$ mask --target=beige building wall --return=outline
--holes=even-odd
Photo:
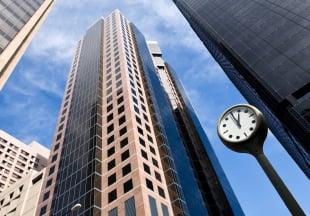
[[[14,37],[10,42],[4,49],[0,54],[0,92],[3,87],[17,64],[35,35],[44,21],[50,11],[52,7],[55,2],[54,0],[45,0],[44,2],[37,10],[27,22]],[[5,19],[11,19],[10,23],[18,22],[11,16],[9,17],[5,17]],[[0,5],[0,12],[4,11],[9,6],[4,7],[3,5]],[[13,4],[12,1],[5,1],[9,4]],[[0,21],[3,21],[3,18],[0,18]],[[4,26],[1,30],[4,31]],[[14,1],[18,3],[19,5],[19,1]],[[1,43],[1,37],[0,40]]]
[[[165,205],[168,209],[169,215],[173,215],[169,196],[154,131],[154,127],[151,120],[151,114],[147,102],[147,95],[146,90],[143,85],[143,72],[138,63],[138,55],[135,48],[134,37],[132,33],[129,21],[117,10],[105,19],[105,33],[104,48],[105,52],[104,73],[104,77],[109,77],[109,67],[105,66],[111,64],[111,71],[117,71],[117,66],[118,58],[115,58],[115,53],[119,53],[120,65],[120,73],[111,74],[116,78],[120,75],[120,79],[113,79],[112,84],[109,84],[109,79],[105,80],[103,99],[103,110],[107,110],[107,107],[112,104],[105,99],[111,96],[116,101],[119,97],[118,90],[122,89],[124,101],[125,112],[120,114],[118,111],[117,106],[111,111],[104,113],[103,124],[103,137],[109,137],[114,135],[115,141],[109,145],[105,139],[103,145],[103,163],[108,164],[111,160],[116,160],[116,167],[109,170],[107,166],[103,166],[103,188],[102,198],[104,207],[101,215],[107,215],[117,208],[119,215],[125,215],[125,202],[133,196],[135,199],[136,215],[151,215],[151,208],[149,200],[149,196],[155,199],[158,215],[163,216],[161,204]],[[131,191],[124,193],[124,184],[132,179],[133,187]],[[117,191],[117,198],[111,202],[108,201],[108,195],[113,191]],[[131,172],[125,176],[122,173],[123,168],[129,164],[131,165]],[[114,184],[108,185],[108,178],[115,174],[117,180]],[[110,92],[111,86],[116,86],[121,79],[122,84],[122,88],[116,87],[115,91]],[[129,159],[123,162],[122,155],[129,150],[130,155]],[[108,150],[115,147],[115,154],[108,156]],[[120,144],[127,137],[128,143],[124,148]],[[119,133],[123,128],[127,128],[127,132],[120,136]],[[120,124],[119,121],[124,115],[126,122]],[[114,124],[114,130],[110,132],[108,128]],[[114,117],[112,121],[108,118],[112,113]],[[111,46],[114,45],[113,52],[109,52]]]
[[[32,170],[25,176],[10,187],[4,190],[0,195],[0,216],[34,216],[37,208],[40,193],[43,182],[43,176],[45,172],[45,169],[38,171],[40,172]]]
[[[5,132],[0,129],[0,194],[4,190],[11,185],[15,183],[33,170],[39,171],[46,167],[50,151],[45,147],[38,143],[34,141],[28,145],[24,143],[12,136]]]

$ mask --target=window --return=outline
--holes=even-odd
[[[131,178],[130,180],[126,181],[123,185],[124,194],[125,193],[126,193],[132,189],[133,187],[133,183]]]
[[[112,91],[112,87],[111,87],[106,91],[106,95],[109,95]]]
[[[143,146],[145,147],[146,145],[145,146],[145,141],[141,138],[139,136],[139,143]]]
[[[48,206],[45,206],[41,208],[40,212],[40,216],[42,216],[46,213],[47,207]]]
[[[63,129],[64,125],[62,123],[61,127],[60,125],[58,131],[61,131]]]
[[[131,198],[125,201],[125,216],[136,216],[136,212],[135,201],[134,197],[131,197]]]
[[[47,200],[49,197],[50,192],[49,191],[45,193],[44,193],[43,197],[43,201]]]
[[[141,104],[142,111],[143,109],[146,113],[146,107],[145,106]]]
[[[56,140],[57,141],[61,139],[62,135],[61,133],[57,135]]]
[[[151,136],[149,135],[147,135],[148,140],[152,143],[153,143],[153,140]]]
[[[118,114],[122,114],[120,113],[124,112],[125,109],[124,106],[122,106],[118,108]]]
[[[126,125],[124,128],[120,129],[119,133],[120,135],[120,136],[124,135],[127,131]]]
[[[110,170],[114,168],[115,166],[115,159],[111,160],[108,164],[108,170]]]
[[[123,177],[130,173],[131,171],[131,164],[130,163],[128,164],[122,168],[122,173]]]
[[[112,124],[108,126],[107,129],[107,134],[111,133],[114,129],[114,125]]]
[[[113,98],[112,95],[108,97],[107,100],[107,104],[112,101]]]
[[[138,104],[138,100],[134,97],[132,97],[133,101],[137,106]]]
[[[110,203],[115,200],[117,199],[117,190],[116,189],[108,193],[108,202]]]
[[[141,154],[143,158],[144,157],[147,161],[148,159],[147,153],[143,150],[141,150]]]
[[[121,160],[123,161],[127,159],[127,157],[128,159],[130,155],[129,150],[127,150],[121,154]]]
[[[144,171],[151,175],[151,171],[149,166],[144,163],[143,162]]]
[[[122,148],[128,144],[128,138],[127,137],[120,142],[120,147]]]
[[[158,181],[162,182],[161,175],[157,172],[155,170],[155,176]]]
[[[108,149],[107,154],[108,158],[109,157],[115,153],[115,147],[110,147],[112,148]]]
[[[117,104],[119,104],[123,102],[124,101],[124,97],[122,95],[121,97],[117,99]]]
[[[146,179],[146,184],[147,188],[153,191],[154,190],[152,181],[151,181],[148,179]]]
[[[158,186],[158,192],[161,197],[165,198],[165,193],[163,189],[162,188]]]
[[[53,155],[51,162],[53,162],[57,160],[57,154]]]
[[[155,149],[151,146],[149,146],[151,152],[155,155],[156,155]]]
[[[136,117],[136,121],[141,125],[142,124],[141,120],[137,115]]]
[[[140,112],[138,108],[139,107],[134,106],[134,108],[135,112],[139,114]]]
[[[150,129],[149,125],[145,124],[145,127],[147,131],[151,133],[151,129]]]
[[[107,116],[107,122],[111,121],[113,118],[113,113],[111,113],[111,114]]]
[[[157,160],[156,161],[153,157],[152,160],[153,164],[157,167],[159,167]]]
[[[161,204],[163,216],[169,216],[169,214],[168,207],[166,205],[162,204]]]
[[[126,122],[126,118],[125,115],[120,118],[119,119],[119,125],[121,125]]]
[[[113,104],[110,104],[107,108],[107,112],[111,111],[113,108]]]
[[[55,170],[55,166],[52,166],[49,171],[49,175],[53,174]]]
[[[46,188],[48,188],[52,183],[52,179],[49,179],[46,184]]]
[[[54,148],[54,152],[55,151],[59,149],[59,143],[57,143]]]
[[[123,88],[121,88],[117,90],[117,96],[118,96],[123,92],[122,89]]]
[[[108,186],[109,186],[116,182],[116,173],[113,174],[108,177]]]
[[[138,132],[142,135],[144,135],[143,131],[140,127],[136,127],[138,128]]]
[[[148,118],[144,113],[143,115],[144,119],[148,122]]]
[[[116,207],[114,208],[108,212],[108,216],[118,216],[118,208]]]
[[[152,197],[149,195],[149,202],[151,210],[151,216],[158,216],[158,212],[157,209],[156,200]]]
[[[115,79],[117,80],[121,78],[121,74],[117,74],[119,75],[116,75]]]
[[[112,143],[114,140],[114,135],[113,135],[109,137],[107,141],[107,143],[108,145]]]
[[[120,87],[122,84],[122,80],[119,80],[116,84],[116,88]],[[119,102],[118,104],[122,102],[123,101]]]

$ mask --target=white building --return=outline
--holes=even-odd
[[[1,130],[0,131],[0,193],[23,177],[28,174],[33,170],[40,171],[46,167],[49,156],[50,150],[36,142],[33,142],[28,145],[24,143],[12,136]]]
[[[0,216],[34,216],[37,208],[40,193],[43,183],[43,177],[45,172],[45,168],[41,171],[37,172],[39,171],[32,170],[25,176],[14,184],[4,190],[0,195]]]

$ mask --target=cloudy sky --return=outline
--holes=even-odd
[[[165,58],[174,68],[185,87],[228,178],[246,215],[256,216],[267,215],[290,215],[286,208],[255,160],[251,156],[232,152],[223,146],[216,135],[216,121],[220,114],[230,105],[246,102],[210,55],[171,0],[59,0],[17,67],[5,87],[0,93],[0,128],[27,143],[35,140],[50,148],[66,79],[68,73],[75,44],[82,36],[88,27],[99,18],[106,16],[117,8],[144,33],[145,37],[149,40],[157,40],[161,46]],[[269,133],[265,148],[267,156],[306,212],[310,214],[310,192],[309,181],[292,160],[273,136]]]

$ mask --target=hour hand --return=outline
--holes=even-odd
[[[239,127],[237,128],[241,128],[241,126],[239,122],[240,118],[239,114],[238,116],[238,120],[234,117],[233,113],[230,113],[230,115],[235,124]]]

